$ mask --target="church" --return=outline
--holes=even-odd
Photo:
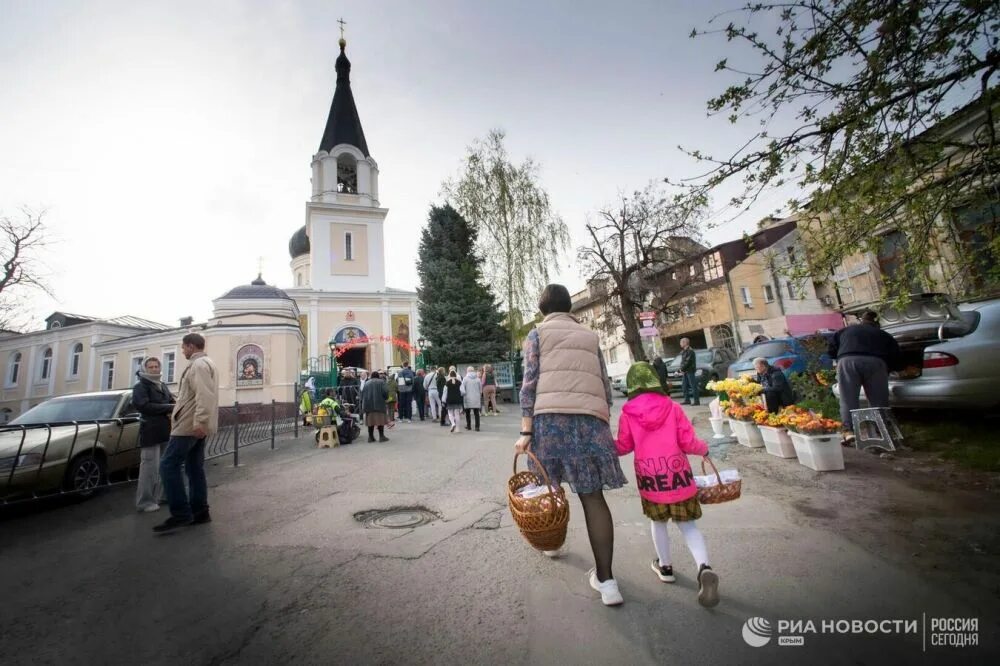
[[[313,371],[329,370],[330,358],[335,359],[338,367],[383,368],[415,361],[415,342],[419,337],[417,318],[417,293],[386,286],[385,225],[388,209],[380,206],[378,165],[369,150],[351,88],[350,78],[351,64],[346,54],[346,41],[340,37],[340,53],[336,61],[336,87],[319,147],[311,162],[311,197],[305,208],[305,224],[293,234],[289,243],[293,286],[285,291],[297,303],[303,338],[303,366]]]

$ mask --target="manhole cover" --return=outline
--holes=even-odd
[[[382,510],[370,510],[354,514],[354,518],[360,522],[367,528],[404,529],[417,527],[431,522],[438,519],[439,515],[423,507],[399,507]]]

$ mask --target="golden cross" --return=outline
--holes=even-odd
[[[347,23],[341,18],[336,21],[340,24],[341,38],[342,40],[344,37],[344,27]]]
[[[264,261],[264,257],[259,255],[258,260],[258,269],[259,275],[262,275],[263,265]]]

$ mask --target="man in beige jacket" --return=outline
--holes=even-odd
[[[182,340],[182,352],[189,363],[180,378],[179,394],[172,418],[170,437],[160,463],[161,476],[171,515],[167,520],[153,528],[158,533],[168,532],[183,526],[211,522],[207,497],[207,483],[204,470],[205,440],[216,432],[218,425],[218,375],[215,365],[204,352],[205,338],[198,333],[188,333]],[[181,465],[186,467],[190,491],[190,501],[185,490],[181,475]]]

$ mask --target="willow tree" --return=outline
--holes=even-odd
[[[800,267],[802,275],[828,275],[849,255],[866,251],[892,257],[884,297],[904,300],[914,287],[943,280],[954,292],[969,291],[968,278],[997,284],[1000,277],[1000,153],[997,140],[999,101],[997,82],[1000,66],[1000,3],[993,0],[791,0],[747,4],[742,10],[717,16],[708,30],[693,30],[692,37],[724,37],[726,52],[715,68],[734,82],[708,103],[708,110],[747,130],[727,155],[714,156],[689,148],[687,152],[707,167],[702,176],[684,182],[691,197],[705,202],[710,192],[726,183],[735,212],[746,211],[767,191],[792,192],[791,207],[812,233],[811,266]],[[951,266],[950,274],[931,278],[932,267]]]
[[[444,183],[443,192],[448,200],[478,231],[478,249],[485,261],[484,274],[504,304],[512,353],[517,349],[517,329],[525,313],[534,311],[535,300],[553,272],[558,270],[560,255],[569,248],[569,232],[563,220],[552,209],[548,194],[539,182],[539,165],[528,157],[518,165],[513,164],[504,144],[505,132],[493,128],[484,139],[475,141],[468,149],[460,178]]]

